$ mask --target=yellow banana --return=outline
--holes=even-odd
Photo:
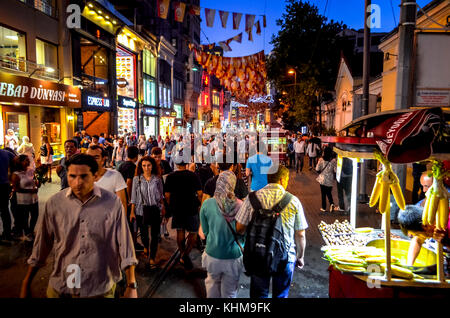
[[[397,204],[400,209],[403,210],[405,209],[405,200],[402,191],[398,182],[395,182],[390,185],[390,188]]]
[[[432,192],[430,204],[428,212],[428,222],[430,225],[434,225],[436,220],[436,213],[438,208],[439,202],[439,196],[438,198],[435,192]]]
[[[383,181],[381,181],[381,188],[379,204],[379,209],[380,213],[384,213],[386,209],[387,202],[389,195],[389,189],[390,191],[389,185],[387,182]]]
[[[380,197],[381,189],[381,181],[379,177],[377,177],[377,178],[374,185],[371,196],[370,197],[369,206],[371,207],[375,206],[378,201]]]
[[[427,192],[428,196],[426,196],[424,206],[422,217],[422,224],[425,225],[429,225],[428,220],[428,212],[430,204],[431,199],[431,195],[428,193]]]
[[[448,224],[449,214],[449,202],[447,197],[446,197],[439,199],[439,203],[438,212],[436,218],[436,225],[438,229],[442,231],[446,230]]]

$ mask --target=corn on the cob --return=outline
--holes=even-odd
[[[386,259],[386,256],[384,255],[385,256],[374,257],[370,257],[365,259],[365,262],[368,264],[380,264],[385,263]],[[393,256],[391,258],[391,263],[395,263],[399,262],[399,259]]]
[[[362,272],[364,272],[366,271],[365,267],[358,266],[346,265],[340,264],[336,264],[334,265],[337,270],[344,271]]]
[[[408,279],[413,279],[414,277],[414,275],[412,271],[408,269],[398,266],[391,264],[391,271],[392,275],[398,277]],[[380,265],[385,272],[386,270],[386,266],[388,266],[384,263]]]
[[[405,200],[401,190],[400,186],[398,182],[394,182],[390,187],[393,195],[397,203],[398,207],[402,210],[406,209],[405,208]]]
[[[371,194],[369,202],[369,206],[371,207],[375,206],[378,201],[380,197],[381,189],[380,175],[377,175],[377,177]]]
[[[381,213],[385,213],[388,204],[389,192],[389,186],[387,182],[383,181],[381,183],[381,189],[379,205],[379,209]]]
[[[447,197],[446,197],[439,199],[439,203],[436,226],[439,230],[443,231],[447,228],[449,216],[449,202]]]

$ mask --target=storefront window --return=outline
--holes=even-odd
[[[156,126],[157,122],[157,118],[152,116],[144,116],[144,133],[147,139],[152,136],[152,137],[156,137],[157,135],[157,128]]]
[[[136,76],[135,78],[136,70],[136,59],[135,55],[125,50],[118,47],[116,55],[116,67],[117,79],[122,81],[123,83],[119,84],[117,90],[117,94],[122,96],[126,96],[131,98],[135,98],[135,94],[136,88],[135,84]]]
[[[147,106],[148,105],[156,106],[156,84],[154,80],[148,76],[149,75],[144,74],[144,102]]]
[[[148,50],[143,50],[143,72],[146,74],[151,76],[155,78],[156,76],[156,57]]]
[[[57,54],[57,46],[40,40],[36,38],[36,58],[37,64],[41,65],[55,69],[57,68],[57,63],[58,59]]]
[[[0,66],[12,69],[23,71],[27,71],[25,62],[26,58],[26,39],[25,34],[20,33],[16,31],[0,26]]]
[[[5,125],[4,129],[5,135],[8,130],[11,129],[15,132],[14,133],[19,140],[20,144],[22,140],[22,137],[26,136],[30,136],[28,134],[28,114],[26,113],[12,112],[5,112],[5,122],[4,120]]]
[[[55,108],[41,107],[41,135],[48,135],[50,144],[61,144],[61,131],[60,108]]]
[[[109,94],[108,83],[109,74],[108,67],[108,50],[86,39],[81,38],[81,64],[83,85],[95,91],[99,91],[107,95]]]
[[[177,117],[175,118],[183,118],[183,109],[182,105],[176,104],[174,104],[174,109],[177,113]]]

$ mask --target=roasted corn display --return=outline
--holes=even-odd
[[[448,224],[449,212],[449,195],[442,181],[447,177],[448,173],[444,171],[443,163],[437,161],[433,161],[432,171],[433,177],[433,183],[426,193],[426,199],[422,216],[422,221],[423,225],[432,225],[442,231],[446,230]]]
[[[405,201],[400,185],[398,178],[392,169],[391,163],[385,159],[383,155],[379,152],[375,152],[375,156],[378,161],[382,164],[382,170],[377,174],[375,183],[370,197],[369,206],[373,207],[379,202],[378,210],[382,213],[387,212],[390,208],[390,193],[392,192],[396,202],[400,209],[405,210]]]

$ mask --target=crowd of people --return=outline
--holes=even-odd
[[[65,155],[58,164],[52,162],[53,150],[46,136],[42,136],[40,156],[36,159],[33,146],[25,136],[21,145],[12,140],[0,153],[0,188],[3,229],[2,239],[20,238],[26,241],[34,241],[32,254],[28,260],[29,268],[22,285],[21,296],[28,297],[33,278],[48,256],[51,250],[55,250],[55,270],[50,276],[47,297],[114,297],[117,284],[126,280],[125,297],[137,297],[135,271],[138,262],[137,253],[145,256],[147,269],[151,270],[162,266],[158,257],[158,248],[163,237],[169,237],[168,224],[176,233],[177,246],[180,252],[179,261],[188,272],[194,267],[190,254],[194,246],[203,251],[202,266],[208,272],[205,282],[207,297],[237,297],[240,276],[245,271],[251,278],[250,297],[267,298],[272,279],[272,297],[288,297],[295,267],[303,268],[306,242],[305,230],[308,226],[300,200],[286,191],[290,175],[289,167],[299,174],[303,172],[305,156],[309,158],[309,170],[316,171],[322,199],[320,212],[349,211],[352,170],[352,162],[344,158],[339,178],[336,181],[337,159],[331,147],[322,145],[318,137],[288,134],[287,161],[276,166],[258,136],[248,136],[232,143],[219,146],[218,139],[226,136],[212,136],[195,145],[194,135],[189,136],[148,138],[131,133],[119,137],[103,134],[90,136],[83,130],[70,139],[64,142]],[[258,234],[278,226],[263,217],[267,211],[277,211],[279,221],[278,228],[283,235],[282,244],[283,256],[270,258],[258,249]],[[61,189],[47,201],[43,210],[39,211],[38,196],[39,183],[35,176],[35,167],[45,167],[50,180],[52,166],[56,167]],[[81,287],[68,286],[66,267],[76,263],[82,272]],[[339,206],[334,205],[332,189],[337,184]],[[249,148],[255,144],[259,145],[255,154],[249,154]],[[11,225],[10,206],[14,221]],[[278,255],[275,249],[271,255]]]

